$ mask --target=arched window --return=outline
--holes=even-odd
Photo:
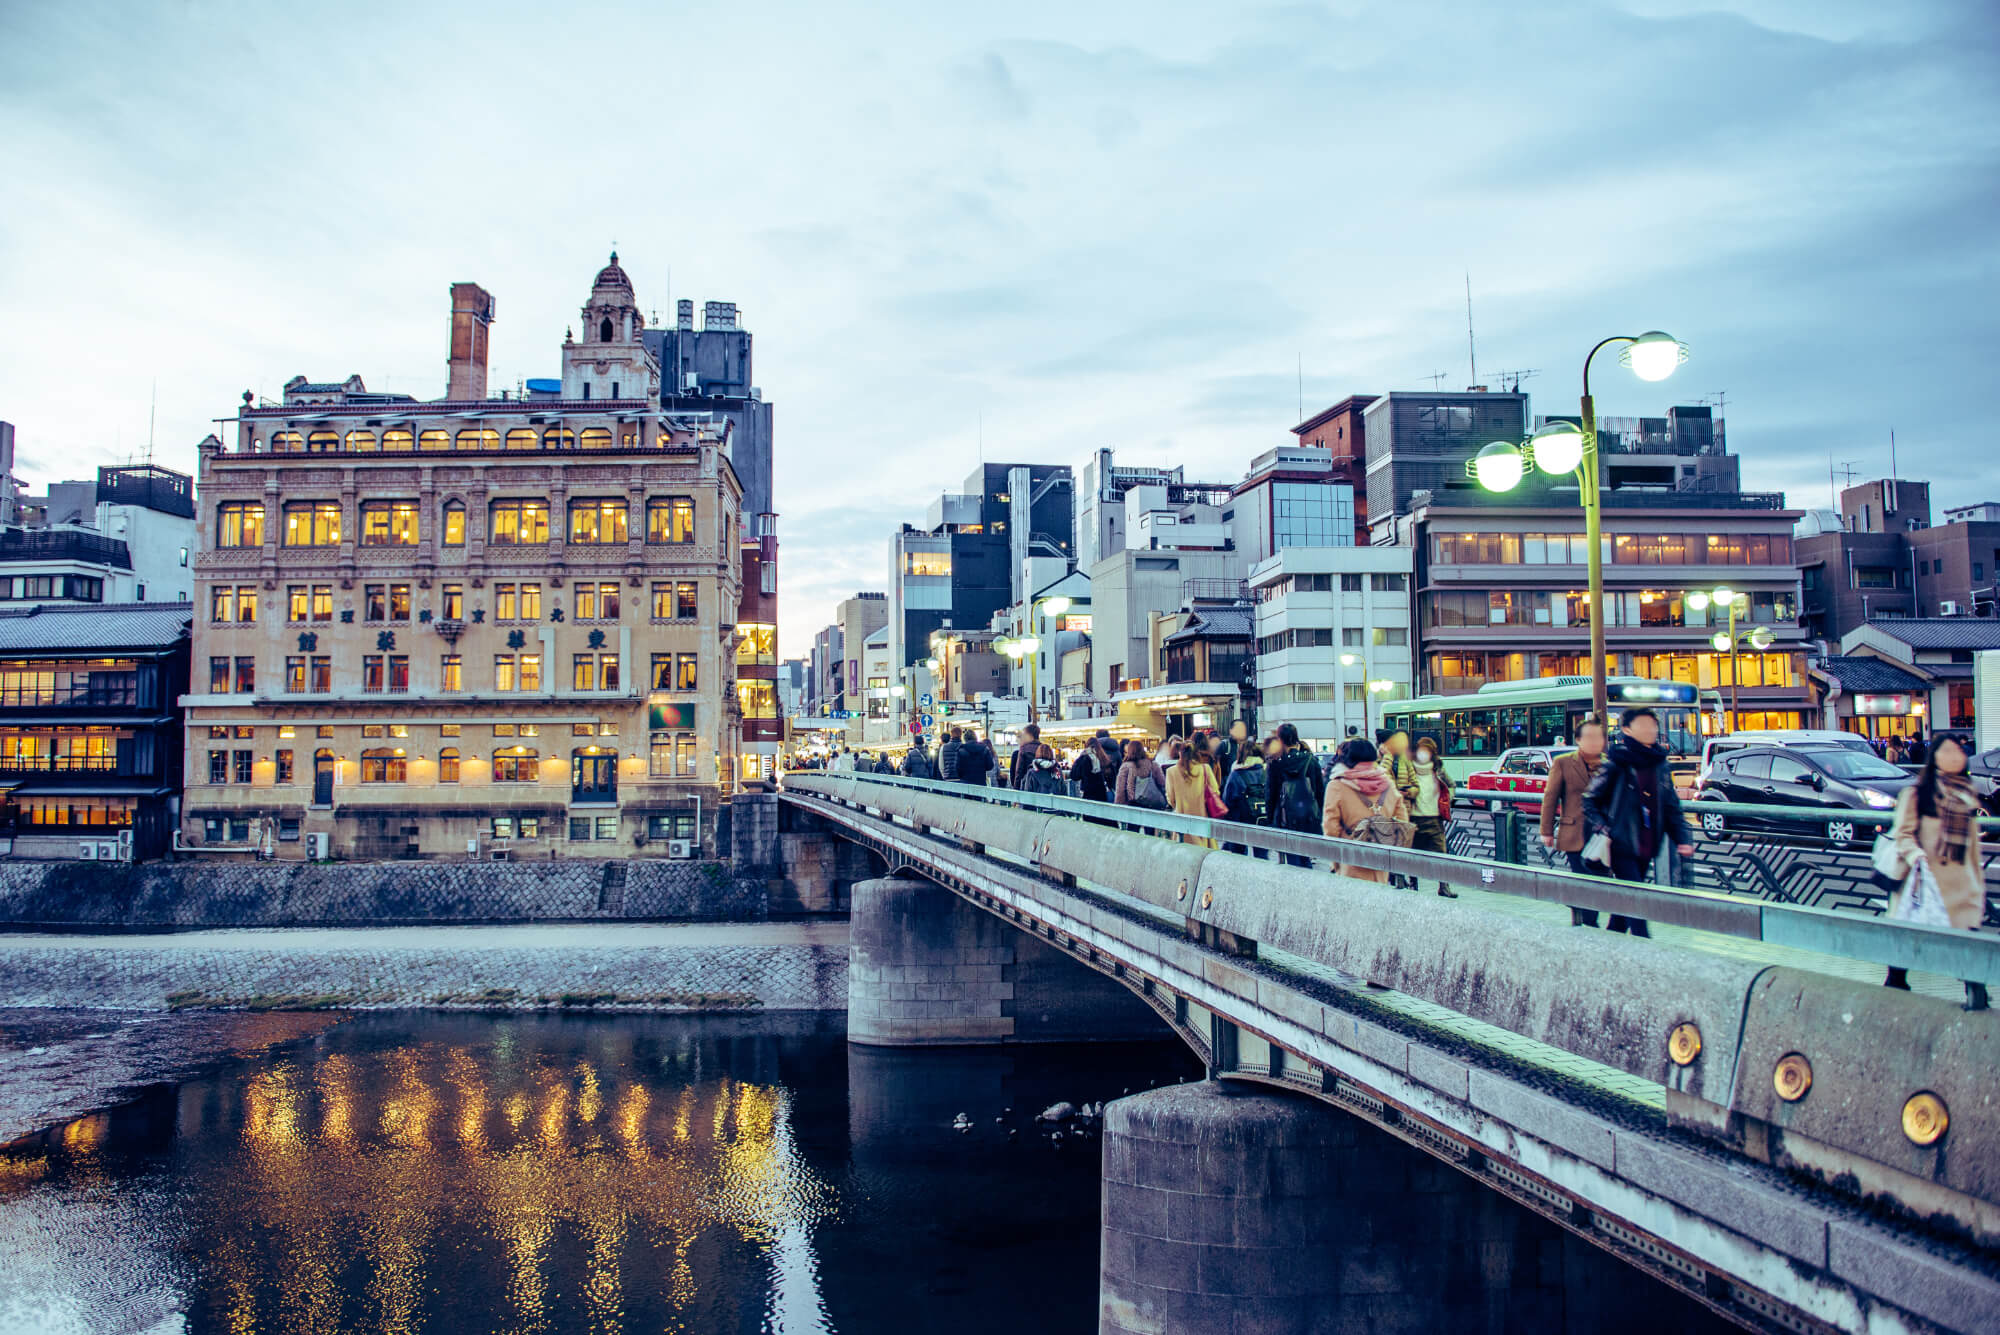
[[[344,447],[351,452],[371,452],[377,450],[378,444],[375,434],[367,430],[354,430],[346,434]]]
[[[600,342],[607,343],[613,341],[613,321],[607,317],[600,322]]]
[[[443,546],[461,546],[465,544],[466,530],[466,509],[462,502],[448,501],[443,508]]]
[[[334,451],[338,446],[338,435],[330,430],[315,430],[307,436],[307,448],[309,452],[318,453]]]
[[[501,440],[499,432],[495,428],[486,427],[482,428],[466,428],[458,432],[455,441],[456,448],[461,451],[472,450],[491,450],[500,448]]]
[[[402,783],[406,781],[407,761],[399,749],[374,748],[361,751],[360,768],[360,782],[365,783]]]
[[[458,783],[460,779],[460,751],[456,748],[445,748],[439,752],[438,767],[438,782],[443,783]]]
[[[423,451],[443,451],[451,448],[449,433],[443,430],[433,430],[423,431],[419,437],[418,448]]]
[[[413,432],[405,428],[393,428],[383,432],[382,449],[386,452],[408,452],[414,449]]]
[[[271,435],[271,453],[283,453],[304,452],[304,443],[302,435],[295,431],[279,431]]]
[[[495,783],[512,782],[532,783],[539,781],[539,763],[538,752],[521,746],[495,750],[492,759],[492,778]]]
[[[543,445],[544,449],[561,450],[574,450],[576,446],[576,439],[574,431],[560,427],[550,427],[543,434]]]
[[[584,430],[581,434],[581,448],[586,450],[599,449],[609,449],[612,443],[610,430],[600,427],[592,427]]]
[[[620,424],[620,444],[622,448],[630,450],[638,447],[639,436],[637,424],[628,422]]]
[[[508,431],[506,435],[506,449],[511,450],[535,450],[539,443],[538,433],[530,428],[515,428]]]

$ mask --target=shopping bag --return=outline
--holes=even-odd
[[[1941,891],[1926,859],[1919,859],[1912,867],[1900,895],[1891,899],[1889,915],[1893,920],[1920,925],[1949,928],[1951,923],[1942,901]]]

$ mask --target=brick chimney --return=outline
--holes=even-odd
[[[451,285],[452,313],[447,400],[484,400],[487,396],[488,354],[488,327],[494,319],[494,298],[476,283],[462,282]]]

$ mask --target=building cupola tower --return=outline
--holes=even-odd
[[[581,313],[580,338],[571,335],[563,347],[563,397],[569,399],[658,400],[660,378],[658,362],[646,348],[642,338],[644,323],[631,282],[614,251],[607,265],[598,272]]]

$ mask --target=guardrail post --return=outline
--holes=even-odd
[[[1518,864],[1522,861],[1521,828],[1521,814],[1511,806],[1493,814],[1495,850],[1495,860],[1502,863]]]

